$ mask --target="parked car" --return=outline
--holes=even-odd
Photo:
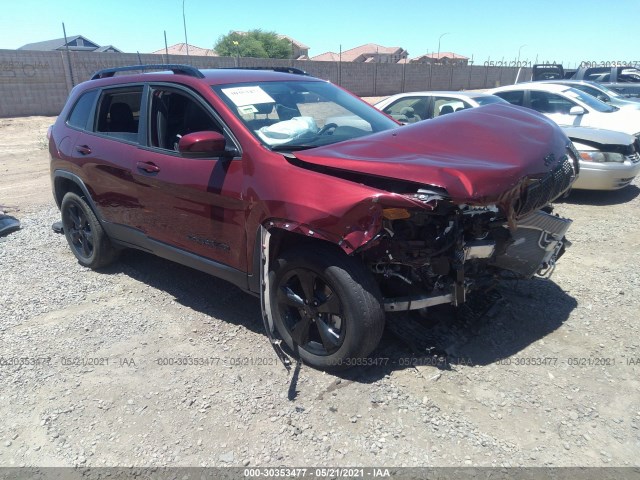
[[[562,64],[533,64],[531,72],[532,73],[531,78],[532,81],[545,81],[565,78],[565,71]]]
[[[638,174],[640,167],[639,157],[640,145],[633,136],[619,132],[592,128],[563,126],[563,130],[572,141],[580,155],[580,175],[573,185],[573,189],[613,190],[621,188],[631,183]],[[443,108],[449,105],[456,111],[489,104],[506,101],[495,95],[490,95],[474,92],[448,92],[411,92],[391,96],[375,104],[376,107],[401,122],[408,123],[406,109],[411,109],[411,113],[418,112],[426,119],[443,114]]]
[[[564,132],[569,136],[580,155],[580,175],[573,185],[573,189],[600,190],[615,190],[623,188],[630,184],[640,172],[640,141],[630,135],[624,133],[586,127],[563,127]]]
[[[623,95],[627,96],[636,97],[640,96],[640,69],[633,66],[602,66],[598,67],[579,67],[571,78],[572,80],[585,80],[592,81],[603,84]]]
[[[289,352],[316,368],[345,368],[372,353],[382,336],[386,312],[417,310],[440,304],[462,305],[471,291],[481,289],[501,273],[524,278],[550,271],[565,249],[565,234],[572,221],[551,214],[550,202],[569,190],[578,170],[578,154],[562,130],[541,115],[501,103],[404,127],[344,89],[291,68],[280,71],[233,69],[201,70],[185,65],[126,66],[103,70],[73,89],[64,108],[48,133],[53,192],[69,247],[81,265],[96,269],[116,260],[120,248],[137,248],[217,276],[261,298],[265,328],[273,347],[286,365]],[[201,292],[214,298],[217,292]]]
[[[593,127],[628,133],[640,139],[640,111],[633,109],[622,109],[605,103],[579,90],[563,85],[535,82],[519,84],[490,89],[486,93],[497,95],[515,105],[527,107],[542,113],[560,125]]]
[[[543,83],[559,84],[574,88],[582,91],[596,98],[601,101],[620,108],[627,108],[640,109],[640,97],[626,97],[613,90],[612,90],[604,85],[591,81],[577,80],[550,80]]]
[[[393,95],[376,103],[375,107],[402,123],[414,123],[421,120],[435,118],[439,116],[470,108],[497,103],[506,102],[497,96],[476,92],[438,91],[421,91],[404,93]]]

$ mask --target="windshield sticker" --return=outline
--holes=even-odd
[[[246,87],[239,87],[222,89],[222,92],[238,107],[254,104],[271,103],[275,103],[275,100],[271,97],[259,86],[248,86]]]
[[[566,96],[573,98],[580,98],[579,94],[577,92],[573,92],[573,91],[568,90],[564,92]]]
[[[254,114],[258,112],[258,109],[253,105],[248,105],[244,106],[238,107],[238,110],[241,115],[247,115]]]

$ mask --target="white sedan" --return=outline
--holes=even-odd
[[[622,132],[633,135],[640,140],[640,110],[630,109],[622,109],[605,103],[580,90],[563,85],[531,82],[533,83],[511,85],[492,89],[486,92],[500,97],[515,105],[519,105],[533,109],[543,114],[560,125],[592,127]]]
[[[483,93],[473,92],[430,91],[404,93],[393,95],[375,104],[375,107],[402,123],[413,123],[417,121],[435,118],[442,115],[493,103],[504,103],[501,98]]]
[[[584,127],[563,126],[564,132],[573,142],[580,156],[580,175],[573,185],[573,189],[604,190],[616,190],[629,185],[640,172],[640,140],[636,141],[633,136],[616,131]],[[476,92],[461,92],[436,91],[432,92],[411,92],[394,95],[375,104],[376,107],[402,123],[410,123],[433,118],[458,111],[498,102],[505,102],[500,97]]]

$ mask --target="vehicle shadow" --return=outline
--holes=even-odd
[[[339,373],[340,378],[361,382],[373,382],[395,371],[410,368],[432,369],[435,376],[439,370],[451,370],[460,365],[486,366],[514,355],[558,329],[568,318],[570,314],[577,306],[577,301],[553,282],[545,279],[533,279],[516,281],[504,281],[496,288],[503,298],[483,315],[461,320],[452,306],[434,307],[427,318],[421,318],[413,312],[403,319],[424,327],[423,332],[412,330],[400,335],[388,327],[379,348],[371,356],[371,365]],[[402,322],[403,318],[399,316],[388,321]]]
[[[501,282],[497,289],[502,298],[493,309],[480,316],[461,317],[453,307],[446,305],[432,308],[426,318],[422,318],[416,313],[395,314],[390,317],[380,345],[364,363],[356,363],[354,368],[335,372],[336,377],[361,383],[372,383],[394,371],[419,366],[432,366],[434,371],[453,369],[459,364],[488,365],[515,354],[559,328],[577,305],[576,301],[550,280],[533,279],[529,280]],[[175,302],[204,314],[264,335],[264,349],[270,349],[262,322],[259,299],[220,279],[144,252],[125,250],[119,262],[100,271],[106,274],[123,274],[172,296]],[[403,336],[389,326],[391,322],[403,322],[407,320],[420,329]],[[293,364],[292,391],[299,371],[312,368],[305,365]]]
[[[153,288],[170,295],[174,301],[197,312],[241,326],[255,332],[263,332],[263,327],[260,308],[260,302],[258,298],[244,292],[233,284],[205,273],[147,253],[132,249],[123,251],[119,261],[108,267],[101,269],[101,273],[110,274],[122,273]]]
[[[572,190],[568,197],[561,199],[557,199],[556,203],[563,202],[561,203],[599,206],[616,205],[626,203],[633,200],[640,195],[640,188],[635,185],[630,185],[619,190],[609,191],[579,190]]]

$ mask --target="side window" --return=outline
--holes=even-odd
[[[410,122],[414,117],[416,122],[427,118],[426,109],[428,99],[423,97],[408,97],[400,99],[383,109],[383,111],[397,120],[406,122]]]
[[[182,92],[171,89],[153,88],[150,111],[149,146],[170,150],[178,150],[178,143],[181,137],[190,133],[202,131],[216,131],[222,133],[223,129],[218,124],[199,102],[192,97]]]
[[[102,95],[98,103],[97,120],[95,127],[96,132],[104,134],[134,142],[138,142],[138,136],[143,86],[138,87],[123,89],[111,89],[103,91]]]
[[[461,100],[456,98],[446,97],[434,97],[434,111],[433,118],[454,112],[456,111],[463,110],[467,108],[471,108],[471,105]]]
[[[88,128],[88,124],[90,119],[90,115],[98,92],[98,90],[93,90],[84,93],[76,102],[67,120],[67,125],[74,127],[79,128],[84,130]]]
[[[521,106],[523,105],[524,91],[507,91],[495,93],[495,95],[500,97],[510,103],[516,105]]]
[[[538,91],[531,91],[530,94],[531,108],[542,113],[553,113],[568,114],[571,108],[576,105],[576,104],[559,95]]]

